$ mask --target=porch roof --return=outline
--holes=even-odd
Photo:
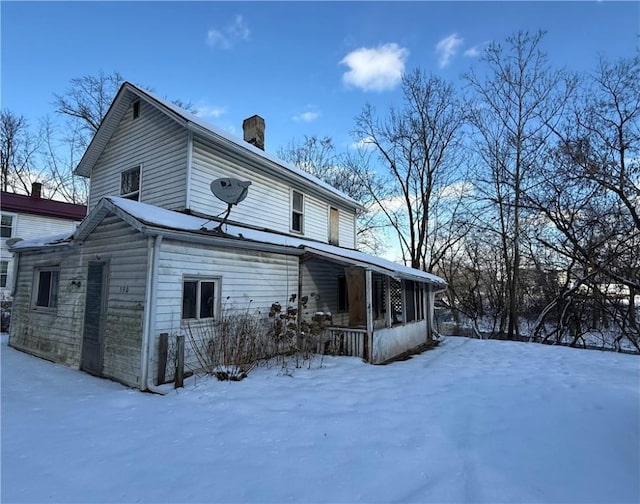
[[[293,253],[297,255],[310,254],[340,263],[364,267],[397,278],[404,278],[445,287],[447,282],[438,276],[358,251],[298,237],[234,224],[224,224],[224,231],[216,231],[219,221],[213,221],[206,217],[190,215],[119,197],[112,196],[103,198],[80,225],[69,241],[83,241],[108,214],[114,214],[142,233],[150,235],[161,235],[184,241],[217,242],[216,244],[241,248],[261,250],[277,248],[286,253]],[[50,246],[54,240],[39,239],[21,241],[11,248],[17,251]],[[57,242],[61,241],[58,235]]]

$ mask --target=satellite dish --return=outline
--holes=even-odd
[[[224,217],[216,229],[220,231],[223,225],[227,220],[233,205],[237,205],[245,199],[248,193],[248,188],[252,183],[249,181],[242,181],[238,179],[230,178],[219,178],[212,181],[210,187],[212,194],[228,205],[226,213]]]
[[[211,182],[210,187],[212,192],[217,198],[230,205],[236,205],[245,199],[248,193],[248,188],[252,183],[249,181],[243,181],[232,178],[219,178]]]

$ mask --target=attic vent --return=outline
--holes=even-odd
[[[140,102],[141,101],[137,100],[133,102],[133,119],[137,119],[139,117],[140,107]]]

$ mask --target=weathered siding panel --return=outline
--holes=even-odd
[[[73,367],[79,367],[81,343],[80,339],[84,298],[83,286],[72,282],[82,278],[79,256],[72,247],[58,247],[45,252],[20,253],[19,266],[17,273],[17,287],[13,302],[9,345],[44,358]],[[34,275],[36,267],[60,266],[59,279],[58,306],[54,309],[32,308]]]
[[[338,312],[338,277],[345,276],[345,269],[343,265],[337,264],[332,262],[315,259],[308,259],[303,262],[301,274],[302,274],[302,283],[301,296],[308,296],[308,301],[306,307],[303,311],[303,315],[306,320],[310,320],[314,313],[319,312],[331,312],[333,317],[333,325],[340,326],[348,326],[349,322],[349,316],[348,311]]]
[[[376,364],[384,362],[384,361],[427,342],[427,320],[422,320],[392,327],[376,329],[373,334],[373,350],[372,363]]]
[[[125,115],[94,167],[91,176],[91,188],[89,200],[89,210],[95,207],[102,196],[120,196],[120,172],[142,164],[140,201],[170,209],[184,209],[186,204],[186,169],[187,165],[188,135],[185,129],[144,101],[140,101],[140,116],[134,120],[130,109]]]
[[[298,268],[298,257],[279,254],[227,249],[213,249],[209,246],[182,243],[171,240],[163,240],[159,254],[155,328],[154,329],[155,343],[151,376],[157,376],[158,337],[161,332],[169,333],[174,341],[177,334],[187,335],[189,324],[195,333],[199,327],[209,325],[211,322],[181,321],[183,277],[187,276],[221,278],[221,304],[224,310],[266,317],[272,304],[278,302],[285,308],[292,295],[297,294]],[[187,369],[196,367],[196,363],[191,351],[187,354]]]
[[[110,216],[102,222],[83,244],[83,258],[82,275],[86,277],[88,262],[92,260],[107,261],[107,282],[108,282],[103,375],[116,379],[129,385],[136,386],[140,385],[140,369],[142,337],[147,275],[148,243],[146,238],[115,217]]]
[[[82,329],[87,280],[88,261],[105,261],[107,265],[108,291],[103,375],[132,386],[139,386],[143,314],[147,273],[147,239],[115,217],[111,216],[103,221],[83,244],[47,252],[25,252],[20,255],[17,290],[14,302],[10,340],[11,345],[59,363],[78,368],[81,363]],[[60,268],[58,307],[52,310],[32,309],[31,304],[34,270],[37,266],[56,265]]]

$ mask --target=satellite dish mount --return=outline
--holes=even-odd
[[[227,220],[233,206],[237,205],[245,199],[248,193],[248,189],[251,184],[251,181],[242,181],[238,179],[230,178],[219,178],[211,182],[210,187],[214,196],[227,204],[227,210],[221,222],[215,229],[220,231]]]

